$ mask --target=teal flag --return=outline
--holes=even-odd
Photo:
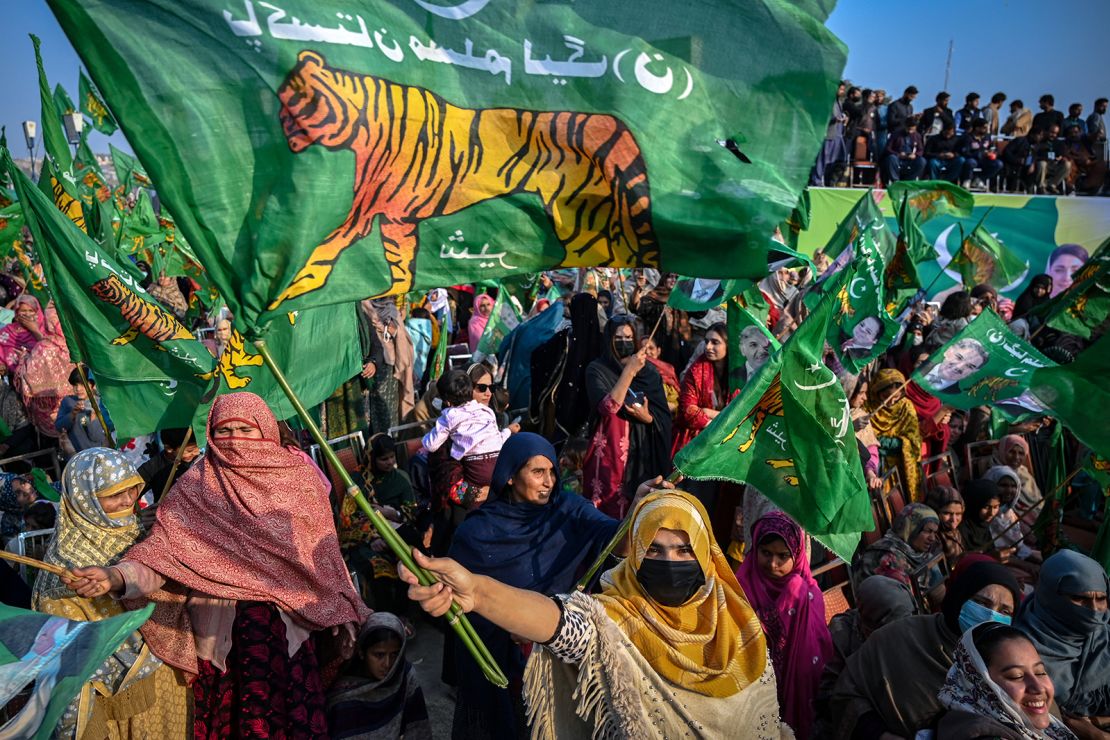
[[[770,234],[794,209],[822,142],[846,50],[823,24],[833,3],[780,0],[706,0],[694,11],[670,0],[402,2],[379,0],[290,0],[279,5],[219,0],[102,0],[48,0],[55,14],[177,223],[228,302],[239,328],[260,326],[283,311],[568,266],[649,267],[712,278],[759,278],[765,273]]]
[[[949,406],[964,410],[988,404],[1012,421],[1049,413],[1047,399],[1043,398],[1040,387],[1032,387],[1036,371],[1056,365],[1028,343],[1013,334],[999,316],[988,308],[934,353],[911,377],[917,384]]]
[[[31,688],[31,699],[12,715],[3,728],[4,737],[44,740],[52,736],[63,713],[85,684],[128,637],[146,622],[154,609],[154,603],[141,609],[94,621],[73,621],[57,616],[20,609],[0,604],[0,706],[5,705],[27,688]]]
[[[39,86],[41,111],[40,120],[40,133],[46,157],[50,158],[62,172],[68,172],[72,164],[72,156],[62,123],[61,113],[58,109],[43,67],[41,51],[41,42],[37,36],[30,35],[34,49]]]
[[[861,532],[873,530],[874,522],[844,390],[834,374],[822,361],[828,326],[838,306],[834,295],[826,296],[788,341],[755,375],[715,419],[675,456],[674,466],[689,478],[727,480],[752,484],[846,561],[851,559]]]

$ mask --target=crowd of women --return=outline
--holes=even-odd
[[[1052,292],[1052,277],[1038,275],[1015,303],[985,285],[915,305],[890,349],[857,375],[826,356],[850,400],[862,470],[873,498],[886,508],[849,563],[841,563],[760,491],[737,483],[667,479],[674,455],[704,431],[774,351],[765,332],[730,335],[723,308],[691,313],[670,306],[676,277],[651,271],[578,270],[546,273],[518,296],[473,285],[434,290],[416,300],[379,299],[358,305],[363,368],[316,411],[330,438],[361,432],[367,440],[357,475],[376,507],[439,582],[424,587],[395,557],[364,514],[301,449],[298,435],[252,393],[222,395],[211,407],[204,450],[160,496],[138,450],[93,446],[68,452],[46,561],[66,571],[34,577],[31,607],[77,621],[100,620],[153,602],[153,615],[89,680],[57,726],[57,737],[459,737],[600,737],[1027,738],[1110,738],[1110,584],[1101,564],[1068,547],[1058,528],[1063,515],[1080,531],[1093,530],[1105,514],[1099,486],[1085,474],[1072,477],[1065,512],[1045,506],[1055,454],[1069,470],[1088,453],[1050,418],[1009,426],[985,408],[956,412],[907,378],[926,357],[989,306],[1062,363],[1084,347],[1082,340],[1038,327],[1032,309]],[[74,390],[57,318],[31,298],[13,296],[11,324],[0,330],[0,357],[11,379],[12,404],[0,398],[13,454],[21,439],[33,450],[55,428],[59,403]],[[811,270],[782,268],[758,284],[769,309],[766,331],[784,341],[804,321]],[[458,603],[509,680],[507,689],[491,685],[465,647],[434,619]],[[30,509],[52,495],[14,471],[3,480],[5,538],[27,529]],[[482,353],[497,301],[517,300],[522,320],[494,357]],[[442,675],[422,674],[405,657],[411,639],[438,639],[443,631]],[[422,684],[445,682],[456,702],[450,726],[432,726]],[[453,346],[442,372],[434,357],[442,339]],[[160,443],[171,452],[183,442],[167,431]],[[847,594],[849,603],[830,609],[829,593]],[[8,405],[24,414],[23,425],[9,421]]]

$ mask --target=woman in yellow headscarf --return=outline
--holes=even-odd
[[[679,490],[651,493],[632,512],[627,559],[601,577],[602,592],[595,596],[577,593],[549,597],[507,586],[487,577],[472,574],[451,559],[429,559],[414,551],[418,563],[438,576],[440,582],[430,587],[419,586],[412,574],[402,568],[402,578],[410,584],[409,595],[433,615],[443,614],[454,600],[466,611],[473,611],[515,635],[540,644],[530,658],[525,677],[525,696],[534,738],[600,737],[728,737],[744,727],[745,738],[793,737],[788,727],[780,722],[774,674],[761,626],[712,534],[704,507],[693,497]]]
[[[67,709],[55,730],[54,737],[94,740],[105,738],[184,738],[193,734],[189,719],[191,694],[181,673],[155,657],[137,630],[103,663]],[[79,452],[67,464],[62,475],[62,499],[55,532],[44,558],[46,562],[69,569],[117,562],[142,534],[134,505],[145,484],[132,463],[118,450],[94,447]],[[123,613],[121,605],[107,594],[93,598],[82,597],[69,588],[70,577],[43,572],[36,580],[32,604],[35,610],[77,621],[96,621]]]
[[[916,408],[905,395],[906,378],[900,371],[893,369],[884,369],[877,372],[869,383],[867,406],[871,428],[879,438],[881,455],[896,459],[906,494],[913,503],[923,500],[923,493],[920,489],[920,477],[922,454],[922,433]]]

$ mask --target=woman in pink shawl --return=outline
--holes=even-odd
[[[833,653],[832,640],[826,624],[823,596],[811,573],[804,549],[804,537],[801,528],[783,512],[773,511],[758,519],[752,529],[753,552],[745,558],[738,571],[737,577],[751,605],[758,614],[766,636],[776,676],[780,706],[784,719],[799,738],[810,737],[815,717],[814,700],[823,669]]]
[[[207,453],[177,481],[158,507],[156,521],[147,539],[132,547],[115,567],[77,569],[72,587],[81,595],[110,593],[139,607],[149,599],[159,606],[141,630],[154,655],[194,677],[194,738],[241,737],[327,737],[324,688],[326,678],[349,656],[354,636],[369,612],[354,589],[339,548],[324,483],[309,463],[282,445],[277,421],[263,400],[250,392],[219,396],[209,412]],[[316,644],[335,635],[332,645]]]
[[[475,297],[474,306],[474,312],[468,323],[468,333],[469,347],[472,353],[476,351],[481,337],[485,330],[495,303],[494,298],[484,293]]]
[[[15,321],[0,330],[0,361],[12,380],[13,386],[20,394],[30,419],[42,434],[51,437],[59,435],[54,424],[62,399],[71,392],[69,377],[73,367],[57,316],[52,307],[44,312],[38,300],[31,295],[23,294],[15,302]]]

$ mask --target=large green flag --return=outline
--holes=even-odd
[[[1105,418],[1110,405],[1110,391],[1107,387],[1107,381],[1110,377],[1110,334],[1106,334],[1080,354],[1073,362],[1063,365],[1051,364],[1034,372],[1030,382],[1030,393],[1040,401],[1074,433],[1076,437],[1101,457],[1110,457],[1110,426]]]
[[[720,306],[731,298],[745,291],[754,285],[753,281],[744,279],[725,280],[706,278],[680,277],[676,282],[668,298],[668,305],[679,310],[690,311],[705,311]]]
[[[887,194],[896,203],[906,200],[914,219],[920,224],[940,215],[949,215],[955,217],[970,218],[975,201],[974,195],[965,189],[947,181],[921,181],[901,180],[890,184]]]
[[[980,224],[965,237],[959,249],[952,259],[949,268],[958,271],[966,287],[985,283],[997,288],[1005,288],[1023,276],[1028,266]]]
[[[988,309],[972,321],[946,344],[935,351],[926,362],[915,371],[912,378],[918,385],[950,406],[962,409],[990,405],[1012,421],[1046,413],[1048,405],[1038,389],[1032,388],[1035,371],[1056,365],[1031,345],[1013,334],[999,316]]]
[[[822,360],[828,325],[838,306],[834,295],[826,296],[781,349],[748,381],[743,390],[700,434],[676,455],[674,466],[689,478],[740,481],[754,486],[844,559],[850,561],[861,532],[873,530],[873,519],[844,389]]]
[[[55,163],[59,170],[67,173],[72,167],[72,155],[69,149],[69,144],[62,125],[61,114],[57,107],[44,70],[40,48],[41,42],[37,36],[31,35],[35,55],[39,86],[41,110],[40,117],[41,135],[46,156]]]
[[[917,268],[917,263],[936,258],[929,255],[931,249],[908,203],[908,196],[904,196],[897,209],[897,215],[899,230],[893,255],[887,263],[884,274],[884,288],[886,292],[887,310],[890,315],[898,315],[905,306],[906,302],[922,288]]]
[[[80,71],[79,86],[80,109],[91,121],[94,128],[105,135],[110,135],[116,131],[117,126],[113,117],[83,71]]]
[[[829,278],[854,260],[856,252],[856,243],[866,234],[884,261],[891,258],[895,245],[895,236],[874,199],[873,191],[869,190],[856,204],[845,218],[839,225],[823,251],[832,263],[819,278],[818,293],[814,299],[824,294],[824,290],[820,288],[820,282]]]
[[[154,605],[93,621],[73,621],[61,617],[0,604],[0,705],[6,705],[25,689],[32,688],[32,698],[16,711],[3,726],[3,737],[41,740],[53,737],[57,724],[72,701],[103,664],[151,615]]]
[[[498,351],[504,338],[521,323],[522,319],[521,313],[507,290],[499,290],[497,298],[475,352],[475,359],[479,360],[483,357],[495,355]]]
[[[1044,305],[1043,309],[1034,311],[1043,316],[1046,324],[1053,329],[1085,338],[1089,338],[1093,329],[1102,324],[1110,313],[1110,239],[1106,239],[1074,276],[1071,286]]]
[[[765,273],[770,233],[796,205],[821,143],[845,56],[843,47],[823,24],[832,2],[704,0],[695,14],[671,0],[405,2],[378,0],[291,0],[279,6],[248,1],[231,8],[224,0],[48,1],[184,234],[225,296],[240,328],[258,326],[281,311],[565,266],[652,266],[693,276],[756,279]]]

